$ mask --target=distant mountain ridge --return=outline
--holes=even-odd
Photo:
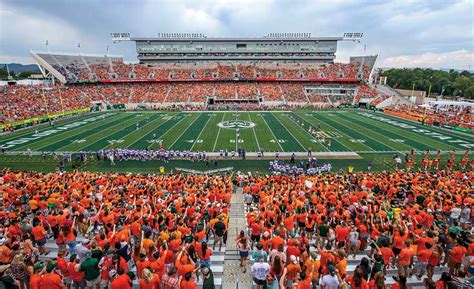
[[[15,72],[15,74],[18,74],[26,71],[30,72],[41,73],[37,65],[35,64],[29,64],[25,65],[16,63],[8,63],[8,66],[9,70]],[[0,63],[0,69],[2,69],[7,65],[2,63],[1,65]]]

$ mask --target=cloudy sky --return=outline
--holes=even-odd
[[[109,53],[123,55],[126,61],[137,61],[133,43],[111,43],[110,32],[129,32],[134,36],[155,36],[160,32],[197,32],[216,37],[222,36],[229,37],[263,36],[271,32],[311,32],[313,36],[340,36],[345,32],[364,32],[362,43],[343,42],[338,45],[337,61],[346,62],[350,55],[379,54],[378,67],[424,67],[465,69],[474,68],[474,0],[432,0],[420,1],[398,0],[394,1],[382,0],[215,0],[14,0],[0,0],[0,64],[5,62],[34,63],[29,54],[30,50],[46,50],[45,43],[48,39],[50,51],[79,52],[77,43],[81,43],[80,52],[85,53],[105,53],[107,45],[110,45]]]

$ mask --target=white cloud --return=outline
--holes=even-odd
[[[57,50],[72,50],[75,46],[82,41],[86,42],[90,38],[81,31],[63,20],[43,13],[27,13],[18,7],[10,7],[5,5],[0,8],[0,42],[2,42],[0,49],[0,54],[5,55],[17,53],[24,57],[28,54],[31,49],[42,50],[46,49],[45,43],[47,39],[50,47],[54,47]],[[22,47],[20,51],[17,50],[18,47]]]
[[[0,55],[0,63],[15,63],[26,64],[30,64],[34,63],[34,62],[31,57],[27,57],[11,55]]]
[[[386,58],[379,66],[382,67],[396,67],[400,68],[404,67],[411,68],[415,67],[434,68],[445,68],[468,69],[470,65],[474,67],[474,54],[472,51],[462,50],[458,50],[460,51],[455,51],[443,53],[427,53],[419,55],[401,55],[399,56]]]
[[[133,43],[110,44],[109,32],[130,32],[134,36],[155,36],[160,32],[201,32],[210,37],[259,37],[271,32],[311,32],[313,36],[339,36],[346,32],[365,32],[361,44],[344,42],[338,45],[337,61],[347,61],[352,55],[378,54],[380,65],[404,63],[428,66],[441,67],[446,63],[447,67],[462,67],[466,57],[462,58],[454,52],[465,51],[472,54],[474,34],[473,14],[474,4],[473,0],[411,0],[407,1],[393,0],[201,0],[82,0],[78,1],[44,0],[0,0],[0,55],[15,57],[29,57],[29,49],[44,49],[44,42],[48,38],[51,51],[77,52],[77,42],[81,43],[81,51],[93,53],[104,53],[106,45],[110,45],[110,53],[122,55],[129,61],[137,61],[136,52]],[[456,62],[440,60],[444,54],[461,59]],[[436,62],[429,65],[431,59]]]

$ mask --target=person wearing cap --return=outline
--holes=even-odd
[[[86,258],[80,265],[80,270],[84,272],[85,274],[85,278],[87,286],[89,289],[93,289],[95,285],[96,289],[100,289],[100,271],[98,265],[99,261],[95,258],[92,258],[91,253],[87,252],[85,256]]]
[[[337,270],[334,266],[330,265],[328,266],[327,267],[327,273],[320,279],[320,283],[321,289],[337,289],[339,286],[341,279]]]
[[[91,253],[90,248],[89,250],[88,245],[90,241],[89,239],[85,239],[83,240],[75,246],[74,251],[77,255],[80,261],[82,262],[87,258],[86,256]]]
[[[40,283],[40,289],[65,289],[66,287],[64,284],[61,276],[55,272],[55,268],[57,267],[57,263],[55,263],[51,261],[46,266],[46,273],[42,275],[42,280]]]
[[[222,246],[223,242],[225,245],[224,239],[227,232],[227,227],[224,222],[224,217],[219,217],[217,222],[216,222],[212,228],[211,227],[214,237],[213,249],[214,251],[217,243],[219,244],[219,251],[221,251]]]
[[[267,252],[263,250],[263,246],[262,243],[258,242],[256,244],[256,249],[254,249],[251,255],[251,258],[254,260],[259,260],[260,256],[261,257],[266,261],[268,257],[268,256]]]
[[[302,271],[296,256],[292,255],[290,257],[290,263],[287,265],[285,278],[286,283],[289,288],[298,281],[298,276]]]
[[[203,282],[202,289],[215,289],[214,276],[214,275],[211,269],[206,267],[205,267],[201,269],[201,272],[203,276]]]
[[[41,276],[44,272],[43,273],[44,266],[41,262],[34,264],[32,273],[30,276],[29,281],[30,289],[39,289],[42,278]]]
[[[58,269],[60,270],[61,274],[63,277],[63,282],[69,289],[72,283],[68,269],[68,263],[65,259],[67,252],[65,249],[60,249],[58,252],[58,253],[56,261],[58,265]]]

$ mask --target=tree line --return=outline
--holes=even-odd
[[[440,95],[447,97],[461,97],[470,99],[474,99],[474,74],[473,74],[466,70],[460,72],[453,70],[445,71],[439,70],[418,68],[412,69],[403,68],[403,69],[393,68],[383,72],[381,75],[387,77],[387,84],[393,88],[406,89],[412,89],[426,91],[428,95],[430,84],[431,86],[431,94]]]
[[[31,74],[37,74],[37,72],[26,71],[19,73],[18,74],[13,71],[10,71],[10,75],[13,79],[18,80],[30,78]],[[4,68],[0,68],[0,80],[8,80],[8,72],[6,66],[2,67]]]

